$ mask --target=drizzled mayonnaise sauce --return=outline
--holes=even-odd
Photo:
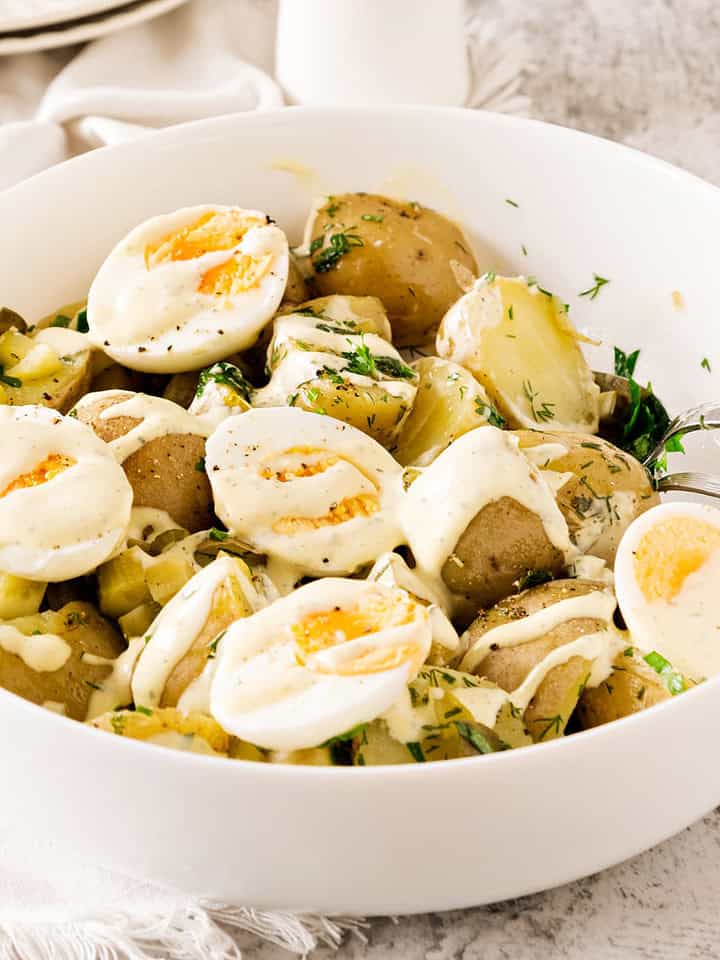
[[[148,630],[132,679],[131,686],[134,703],[153,708],[160,704],[165,685],[173,670],[190,649],[195,640],[202,631],[211,615],[216,592],[223,582],[231,579],[238,582],[251,609],[257,610],[264,606],[250,579],[246,577],[240,565],[230,557],[220,557],[193,576],[162,610]]]
[[[28,406],[0,406],[0,428],[4,453],[0,467],[0,570],[32,580],[62,581],[88,573],[109,557],[124,541],[130,519],[132,488],[107,446],[89,426],[44,407]]]
[[[164,436],[179,434],[190,434],[206,438],[212,431],[214,424],[193,415],[177,404],[164,398],[143,394],[134,394],[119,390],[109,390],[86,394],[76,405],[75,410],[83,420],[99,401],[112,401],[99,415],[99,420],[108,421],[122,416],[140,421],[126,433],[107,444],[120,464],[151,441]]]
[[[517,438],[493,426],[483,426],[470,431],[456,440],[428,467],[421,471],[405,495],[400,512],[400,520],[421,572],[431,578],[439,579],[443,565],[451,554],[466,528],[483,507],[506,496],[514,499],[540,518],[550,542],[569,559],[575,553],[569,537],[567,525],[550,489],[538,470],[518,448]]]
[[[42,634],[26,635],[10,624],[0,624],[0,648],[6,652],[17,656],[31,669],[37,672],[53,672],[61,668],[67,661],[71,655],[71,647],[66,641],[57,635],[49,634]]]
[[[213,489],[216,511],[232,533],[257,549],[313,575],[351,572],[404,541],[397,519],[402,491],[402,469],[386,450],[358,429],[331,418],[288,407],[254,409],[239,417],[229,418],[208,438],[206,468]]]

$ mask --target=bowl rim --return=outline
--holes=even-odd
[[[238,127],[274,124],[286,116],[291,124],[297,118],[322,119],[328,123],[351,116],[371,121],[375,118],[424,118],[455,118],[460,122],[536,131],[537,135],[564,138],[573,144],[585,143],[610,155],[624,157],[635,165],[653,168],[688,189],[700,191],[720,205],[720,188],[696,175],[669,162],[633,147],[593,134],[550,122],[464,107],[409,105],[385,105],[368,107],[347,107],[292,106],[269,110],[230,113],[175,125],[151,132],[128,142],[101,147],[41,171],[0,192],[0,204],[17,193],[32,190],[38,182],[62,177],[67,169],[102,164],[107,156],[119,158],[149,149],[180,147],[185,143],[217,138]],[[232,776],[243,776],[249,769],[261,777],[331,779],[346,785],[363,776],[363,782],[383,781],[388,777],[410,780],[448,776],[448,767],[460,775],[472,768],[492,770],[502,763],[506,769],[512,763],[542,763],[549,751],[585,749],[582,745],[602,742],[611,737],[622,737],[625,730],[644,727],[663,712],[695,709],[701,698],[713,695],[720,682],[718,674],[677,696],[639,712],[602,725],[548,741],[487,755],[421,763],[367,766],[320,766],[266,763],[166,749],[160,752],[155,744],[120,736],[113,738],[127,756],[148,757],[147,750],[154,750],[155,763],[190,764],[200,769],[237,770]],[[72,724],[75,729],[74,736],[107,737],[107,732],[47,710],[0,687],[0,704],[7,703],[9,709],[28,711],[36,720],[54,725],[59,721]]]

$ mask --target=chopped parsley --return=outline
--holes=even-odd
[[[701,362],[701,368],[705,369],[707,372],[711,373],[712,371],[710,362],[708,358],[705,356]]]
[[[57,327],[66,328],[70,326],[71,320],[69,316],[62,314],[58,314],[51,322],[49,326],[52,327]]]
[[[199,458],[194,467],[195,471],[202,473],[206,473],[206,468],[205,457],[203,456]]]
[[[528,252],[526,247],[523,243],[523,245],[521,245],[521,251],[524,257],[528,255]]]
[[[337,202],[333,196],[328,196],[328,204],[326,207],[326,213],[331,219],[335,216],[342,205],[342,202]]]
[[[229,534],[227,531],[214,527],[209,530],[209,539],[218,542],[223,542],[229,538]]]
[[[214,638],[208,645],[208,660],[216,658],[217,653],[217,649],[218,645],[223,638],[227,632],[227,630],[224,630]]]
[[[341,374],[335,369],[327,365],[322,365],[324,366],[316,371],[316,375],[327,379],[336,385],[344,385],[345,381]]]
[[[83,308],[77,315],[77,331],[80,333],[89,333],[89,325],[87,319],[87,309]]]
[[[144,706],[140,705],[136,705],[135,712],[142,714],[146,716],[153,716],[153,710]]]
[[[329,333],[333,333],[346,336],[351,335],[356,335],[358,332],[356,321],[349,320],[347,321],[334,321],[331,323],[322,322],[315,325],[315,329]]]
[[[533,418],[536,422],[547,422],[555,419],[554,403],[540,401],[538,392],[534,390],[530,381],[526,379],[522,386],[523,393],[530,405],[531,411]]]
[[[15,388],[22,388],[22,380],[16,377],[7,375],[4,372],[4,367],[0,364],[0,382],[8,386]]]
[[[310,244],[310,255],[317,254],[312,260],[313,267],[317,273],[324,273],[336,268],[342,257],[348,253],[352,248],[364,246],[364,242],[358,234],[349,232],[355,228],[351,227],[345,231],[332,234],[328,237],[318,237]],[[327,238],[327,245],[324,244]]]
[[[518,580],[517,584],[519,592],[553,580],[553,575],[551,571],[544,569],[536,569],[534,570],[528,570],[526,574]]]
[[[342,351],[342,357],[349,362],[346,368],[348,372],[377,379],[381,375],[397,379],[415,379],[416,375],[414,371],[400,360],[390,356],[373,355],[367,344],[363,341],[351,351]]]
[[[505,203],[515,208],[519,208],[519,204],[513,200],[509,198],[505,198]]]
[[[221,361],[201,371],[195,396],[201,397],[208,384],[212,382],[228,386],[239,394],[246,402],[250,402],[252,388],[237,366],[225,361]]]
[[[426,762],[426,758],[421,745],[419,742],[410,742],[405,745],[415,761],[420,763],[422,762]]]
[[[493,405],[485,402],[482,398],[475,396],[475,411],[477,415],[486,419],[489,424],[501,429],[506,425],[506,421]]]
[[[608,278],[601,277],[597,273],[593,273],[594,285],[579,293],[580,297],[588,296],[590,300],[594,300],[598,295],[601,288],[610,282]]]
[[[369,214],[363,214],[360,219],[364,221],[371,222],[381,223],[385,220],[383,215]]]
[[[652,651],[642,658],[661,678],[666,689],[674,696],[685,691],[686,687],[683,676],[673,668],[669,661],[657,651]]]
[[[479,728],[475,725],[459,721],[455,721],[455,726],[459,735],[465,740],[480,754],[487,754],[495,752],[498,748],[496,748]],[[502,744],[499,749],[507,749],[506,745]]]
[[[669,423],[669,417],[663,406],[653,392],[651,384],[644,388],[634,379],[634,371],[640,351],[636,350],[628,354],[615,346],[614,351],[615,360],[614,365],[616,375],[627,378],[630,395],[629,412],[624,423],[619,437],[615,438],[616,444],[642,462],[646,459],[662,438]],[[666,445],[668,451],[683,451],[679,436],[670,439]],[[665,455],[649,468],[665,470],[667,465]]]
[[[551,731],[557,736],[561,733],[563,725],[563,716],[558,714],[558,715],[548,718],[547,717],[537,718],[537,722],[547,724],[538,735],[538,740],[543,740]]]

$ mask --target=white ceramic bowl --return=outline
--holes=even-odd
[[[374,914],[439,910],[489,902],[550,887],[614,864],[662,840],[701,816],[720,801],[720,764],[716,763],[720,710],[720,680],[714,680],[645,713],[563,740],[505,754],[434,764],[377,768],[308,768],[260,765],[171,752],[89,729],[0,691],[0,850],[25,845],[32,869],[73,856],[216,898],[262,907]],[[367,189],[407,195],[463,219],[490,269],[532,273],[570,302],[575,323],[600,333],[607,343],[601,361],[609,368],[608,343],[643,350],[639,370],[673,409],[713,396],[714,378],[699,366],[704,355],[720,362],[720,276],[715,259],[720,193],[712,187],[658,161],[601,140],[552,126],[476,112],[405,107],[351,112],[296,109],[211,120],[82,157],[34,178],[0,197],[0,289],[4,303],[34,317],[83,295],[94,272],[115,241],[142,218],[180,206],[204,202],[233,203],[266,210],[297,238],[312,193]],[[594,270],[611,281],[593,302],[576,294],[591,285]],[[685,309],[673,306],[672,291],[681,292]]]

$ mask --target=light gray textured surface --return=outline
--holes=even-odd
[[[619,140],[678,164],[720,184],[720,7],[712,0],[480,0],[473,5],[491,20],[500,20],[506,32],[524,33],[537,69],[526,79],[524,90],[533,98],[533,116]],[[636,859],[601,874],[543,894],[485,908],[371,923],[367,946],[350,940],[338,952],[319,949],[312,960],[387,960],[606,960],[637,958],[657,960],[696,960],[720,957],[720,811],[684,833]],[[288,960],[285,951],[246,938],[243,944],[245,960]],[[482,831],[473,829],[470,811],[464,833],[478,848],[478,865],[482,869]],[[672,776],[672,751],[679,745],[658,744],[668,755],[668,776]],[[445,869],[453,869],[451,851]]]

